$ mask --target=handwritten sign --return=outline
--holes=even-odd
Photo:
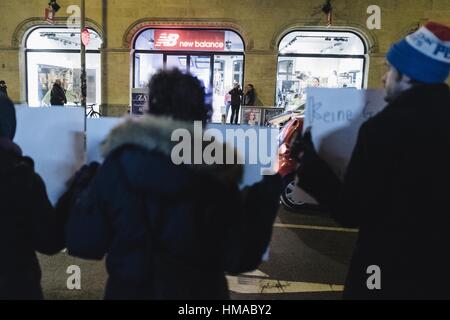
[[[309,88],[307,91],[307,102],[304,123],[304,129],[311,127],[312,138],[315,147],[319,154],[332,168],[340,178],[343,178],[357,140],[358,133],[362,124],[382,110],[386,105],[383,90],[330,89],[318,88]]]

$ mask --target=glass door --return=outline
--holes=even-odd
[[[177,55],[167,54],[166,57],[165,65],[165,69],[171,69],[176,68],[184,72],[188,71],[187,64],[188,56],[186,55]]]

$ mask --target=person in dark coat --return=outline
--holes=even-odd
[[[253,84],[248,84],[246,89],[247,89],[243,99],[243,105],[246,106],[255,106],[256,98],[255,90]]]
[[[52,106],[64,106],[67,102],[65,91],[62,86],[60,79],[56,80],[51,91],[51,97],[50,102]]]
[[[232,124],[238,124],[240,107],[241,105],[243,93],[242,89],[240,87],[239,83],[235,82],[234,85],[233,89],[228,92],[231,96],[231,108],[232,110],[230,122]]]
[[[6,83],[4,80],[0,80],[0,93],[5,94],[3,95],[8,96],[7,88]]]
[[[268,176],[259,183],[241,192],[238,187],[244,171],[240,165],[223,165],[191,164],[187,161],[178,165],[174,163],[172,135],[178,130],[194,135],[194,120],[206,122],[207,118],[204,103],[204,88],[198,79],[175,70],[158,72],[150,82],[149,113],[138,119],[129,119],[114,129],[103,144],[103,152],[106,159],[85,191],[78,196],[66,228],[67,247],[70,254],[87,259],[101,259],[106,256],[106,264],[109,276],[104,299],[228,299],[229,295],[225,272],[235,274],[256,269],[270,241],[272,227],[278,207],[282,181],[278,175]],[[219,143],[218,148],[229,148]]]
[[[64,227],[66,215],[52,207],[47,195],[45,186],[39,175],[35,173],[33,159],[23,156],[20,148],[12,141],[15,135],[16,125],[15,109],[11,101],[5,95],[0,95],[0,250],[2,257],[0,265],[0,300],[21,299],[42,299],[43,295],[40,283],[41,277],[41,271],[35,251],[52,256],[64,248]]]
[[[343,183],[339,181],[328,165],[315,154],[310,133],[304,135],[302,143],[303,153],[298,171],[299,186],[312,195],[323,205],[330,209],[334,218],[344,226],[359,228],[359,236],[348,273],[344,295],[345,299],[450,299],[450,257],[447,252],[450,241],[450,208],[448,183],[450,179],[450,89],[445,83],[450,71],[450,59],[435,49],[447,41],[446,48],[449,53],[450,28],[430,22],[416,33],[392,47],[387,56],[390,68],[384,79],[389,106],[362,125]],[[424,39],[420,42],[427,45],[418,45],[417,39]]]

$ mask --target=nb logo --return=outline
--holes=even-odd
[[[179,34],[175,34],[169,33],[170,34],[164,33],[162,33],[157,41],[156,40],[155,47],[172,47],[176,46],[179,38],[180,37]]]

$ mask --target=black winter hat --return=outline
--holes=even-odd
[[[0,138],[7,138],[13,140],[16,130],[16,114],[14,105],[12,101],[8,97],[1,93],[0,94]]]

